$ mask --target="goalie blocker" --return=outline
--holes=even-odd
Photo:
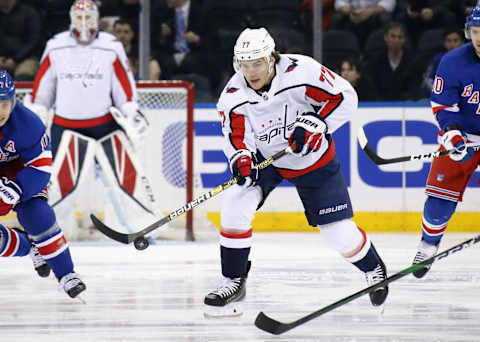
[[[56,206],[68,197],[77,192],[78,187],[82,187],[88,180],[87,174],[93,171],[94,161],[98,162],[104,174],[102,179],[107,187],[112,186],[118,188],[129,198],[147,213],[154,214],[154,205],[155,201],[152,189],[149,181],[140,165],[124,132],[117,130],[98,141],[75,132],[65,129],[53,164],[53,174],[52,181],[49,187],[49,195],[52,206]],[[114,207],[117,213],[123,209]]]

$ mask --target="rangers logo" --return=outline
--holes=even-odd
[[[15,145],[14,147],[14,142],[11,140],[9,140],[5,146],[4,149],[9,152],[14,153],[16,152]]]

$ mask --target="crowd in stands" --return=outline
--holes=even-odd
[[[322,0],[322,63],[348,79],[357,89],[360,101],[398,101],[427,99],[436,68],[444,53],[464,43],[463,28],[466,16],[478,0]],[[232,62],[232,49],[238,34],[246,27],[266,27],[275,40],[277,49],[282,53],[298,53],[313,55],[313,0],[151,0],[151,45],[150,70],[149,79],[180,79],[195,82],[197,101],[215,101],[233,71]],[[0,0],[0,68],[9,70],[17,80],[33,80],[46,42],[57,33],[69,29],[69,10],[74,0]],[[138,43],[140,0],[98,0],[101,20],[100,28],[113,34],[123,43],[133,71],[138,79]]]

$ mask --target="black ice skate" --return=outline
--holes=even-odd
[[[36,246],[32,243],[32,245],[29,254],[33,262],[34,267],[39,276],[44,278],[49,276],[50,274],[50,270],[51,270],[48,264],[47,264]]]
[[[234,303],[242,301],[245,297],[246,293],[246,282],[251,263],[249,261],[247,265],[247,273],[244,277],[232,278],[224,277],[222,282],[217,289],[207,294],[204,300],[204,304],[208,307],[204,315],[207,317],[220,317],[237,316],[242,314],[242,311]]]
[[[365,273],[367,284],[370,286],[380,282],[387,278],[386,268],[383,262],[381,260],[376,268],[371,271]],[[388,284],[383,286],[379,287],[369,293],[370,298],[372,305],[377,306],[382,305],[386,299],[388,292]]]
[[[204,300],[204,304],[212,306],[224,306],[232,302],[237,301],[241,301],[245,297],[246,293],[246,278],[241,277],[232,279],[228,278],[224,278],[224,279],[220,286],[214,291],[210,293],[206,296]]]
[[[430,258],[436,254],[439,248],[439,244],[436,245],[427,243],[425,241],[421,240],[419,245],[418,250],[415,256],[412,264],[418,264]],[[424,267],[413,272],[413,275],[417,278],[422,278],[430,269],[432,265],[433,261],[427,263]]]
[[[75,298],[86,289],[86,286],[79,277],[79,275],[73,272],[69,273],[62,277],[59,281],[59,291],[63,291],[67,293],[71,298]]]

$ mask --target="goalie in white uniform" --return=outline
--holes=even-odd
[[[239,182],[225,192],[221,212],[220,248],[222,273],[224,280],[220,286],[205,297],[204,303],[210,307],[225,307],[220,311],[222,315],[234,314],[227,304],[241,300],[245,295],[246,278],[251,264],[248,260],[252,239],[252,221],[256,210],[260,208],[268,195],[284,179],[294,184],[304,206],[306,218],[311,226],[318,227],[324,239],[348,261],[366,274],[367,283],[371,285],[386,279],[386,268],[367,234],[352,221],[353,212],[348,192],[335,151],[335,145],[331,134],[346,122],[357,110],[357,94],[348,82],[311,58],[303,55],[281,55],[275,51],[274,41],[264,28],[244,30],[237,39],[234,49],[234,65],[236,72],[223,90],[216,107],[221,117],[224,136],[224,151],[229,161],[233,175],[240,178]],[[265,169],[259,170],[253,165],[289,147],[294,151],[281,158]],[[382,305],[388,295],[388,288],[385,284],[369,294],[373,305]],[[213,315],[217,310],[209,310]]]
[[[123,190],[148,211],[152,209],[151,201],[138,189],[144,180],[133,155],[131,146],[123,132],[125,131],[133,145],[137,145],[148,125],[136,102],[136,86],[122,44],[112,35],[98,30],[99,13],[96,4],[90,0],[76,0],[70,9],[71,25],[70,30],[58,34],[49,40],[43,54],[40,67],[35,79],[30,108],[40,116],[47,125],[51,122],[52,151],[55,159],[54,168],[55,179],[58,185],[54,206],[76,190],[78,183],[82,183],[85,169],[93,164],[94,157],[99,162],[102,169],[108,168],[111,183],[118,183]],[[46,114],[50,108],[54,108],[53,120]],[[55,197],[55,191],[51,191],[51,195]],[[137,180],[142,176],[142,182]]]

